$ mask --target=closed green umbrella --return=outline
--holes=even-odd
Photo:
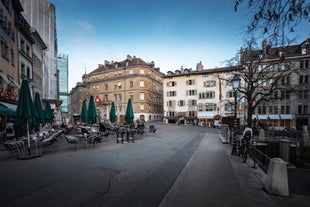
[[[91,96],[90,97],[88,108],[88,122],[89,124],[93,124],[96,123],[97,119],[97,113],[95,104],[94,99],[94,98],[95,97]]]
[[[54,118],[55,118],[54,114],[51,108],[51,106],[48,100],[46,101],[45,112],[45,121],[50,123],[52,126],[53,122]]]
[[[40,123],[42,126],[44,123],[44,118],[43,111],[42,107],[41,100],[39,93],[37,93],[35,94],[34,105],[36,114],[34,115],[36,115],[36,119],[37,123],[36,126],[37,128],[40,127]]]
[[[125,120],[127,124],[132,124],[134,121],[134,115],[133,110],[132,103],[131,99],[128,99],[127,107],[125,116]]]
[[[86,100],[83,100],[82,106],[81,117],[82,122],[87,123],[88,121],[88,112],[86,102]]]
[[[113,101],[112,103],[109,115],[110,120],[112,123],[116,122],[116,114],[115,105]]]
[[[22,83],[19,93],[18,106],[17,104],[16,114],[15,125],[17,126],[21,133],[21,135],[23,135],[27,134],[28,144],[28,151],[30,156],[30,140],[29,131],[35,128],[36,122],[35,111],[33,102],[31,96],[27,80],[23,80]]]

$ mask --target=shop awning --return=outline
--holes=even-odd
[[[293,119],[293,115],[291,114],[280,114],[280,119],[283,120],[292,120]]]
[[[12,110],[16,111],[17,106],[18,105],[9,103],[5,102],[2,102],[1,100],[0,104],[1,104]]]
[[[279,120],[280,118],[278,114],[269,114],[268,116],[270,120]]]
[[[8,84],[9,81],[6,75],[1,71],[0,70],[0,75]]]
[[[198,118],[204,118],[213,119],[215,115],[214,113],[210,112],[198,112],[197,117]]]
[[[15,115],[16,111],[15,113],[15,110],[10,109],[4,105],[2,104],[0,104],[0,115],[7,114],[11,115]]]
[[[18,88],[20,88],[20,85],[14,81],[14,79],[9,76],[8,77],[8,82],[12,85],[14,85]]]
[[[260,120],[267,120],[268,116],[268,115],[263,114],[265,115],[259,114],[261,115],[257,115],[257,118]]]

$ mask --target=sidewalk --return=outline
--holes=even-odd
[[[258,206],[273,207],[278,206],[271,196],[264,191],[262,183],[255,174],[251,167],[242,163],[239,157],[230,155],[231,150],[230,145],[222,144],[218,137],[219,135],[215,133],[206,133],[204,138],[176,181],[174,185],[167,194],[161,203],[160,207],[171,206],[193,206],[197,207],[202,206],[230,206],[235,207]]]

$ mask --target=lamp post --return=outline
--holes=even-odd
[[[237,141],[236,137],[237,127],[237,90],[240,86],[240,84],[241,78],[237,75],[235,74],[232,80],[232,85],[234,92],[234,106],[235,104],[234,111],[234,120],[233,124],[234,126],[233,141],[232,143],[233,145],[231,153],[233,155],[237,155]]]

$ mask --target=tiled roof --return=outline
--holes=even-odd
[[[243,58],[247,58],[242,60],[249,61],[253,61],[258,60],[258,56],[260,55],[264,55],[264,59],[277,59],[281,57],[281,53],[283,53],[283,57],[285,58],[294,57],[302,55],[301,51],[302,47],[308,47],[308,51],[309,49],[310,37],[300,44],[296,45],[292,45],[284,47],[275,47],[273,48],[267,45],[266,48],[262,48],[261,50],[256,50],[250,51],[248,50],[243,52]],[[309,54],[309,51],[306,53]],[[250,57],[251,54],[252,60]]]
[[[147,63],[143,60],[134,56],[133,58],[128,59],[128,58],[124,60],[119,62],[115,61],[109,62],[107,60],[105,64],[99,64],[98,68],[89,73],[89,75],[96,73],[97,73],[108,70],[114,70],[118,68],[121,68],[129,66],[138,65],[151,66],[153,65],[154,67],[154,63]],[[117,64],[117,68],[116,66]]]

